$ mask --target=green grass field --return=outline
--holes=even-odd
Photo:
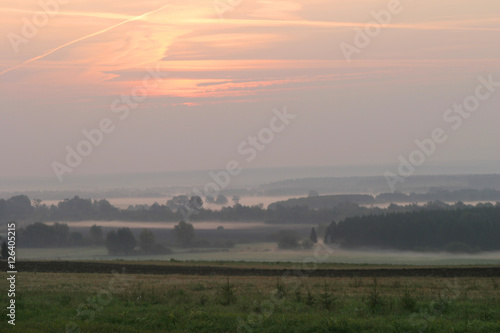
[[[0,325],[0,331],[34,332],[405,332],[500,332],[500,278],[337,278],[247,277],[156,275],[49,273],[28,273],[19,272],[17,276],[16,295],[16,327],[10,327],[4,319]],[[1,292],[0,304],[8,304],[6,292]],[[0,284],[2,290],[8,290],[7,282],[4,278]],[[256,265],[237,263],[251,268]]]

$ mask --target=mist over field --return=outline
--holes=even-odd
[[[218,193],[216,197],[196,196],[194,192],[169,193],[168,188],[156,187],[154,191],[142,188],[129,188],[83,191],[63,200],[56,197],[67,195],[68,191],[26,192],[32,195],[44,196],[52,200],[32,199],[25,195],[15,195],[0,201],[0,218],[6,221],[21,217],[16,223],[19,229],[21,249],[18,256],[25,259],[112,260],[117,258],[139,260],[173,260],[299,262],[306,260],[323,247],[323,251],[333,251],[321,260],[326,263],[346,263],[428,265],[451,264],[499,264],[499,244],[495,239],[500,193],[500,175],[417,176],[408,180],[407,187],[418,185],[421,192],[357,194],[356,190],[380,184],[380,177],[346,177],[289,179],[250,186],[233,186]],[[111,237],[121,230],[130,235],[117,242],[125,247],[113,247]],[[349,194],[330,194],[326,191],[347,186],[353,191]],[[186,239],[175,231],[182,223],[191,228]],[[401,230],[394,229],[383,215],[389,213],[401,226]],[[444,232],[437,239],[438,230],[432,230],[436,222]],[[392,240],[378,236],[378,233],[393,235]],[[373,221],[364,226],[359,217]],[[155,251],[147,247],[147,243],[155,244]],[[110,200],[102,198],[106,194],[110,196]],[[189,188],[177,187],[181,191]],[[296,195],[283,195],[292,192]]]

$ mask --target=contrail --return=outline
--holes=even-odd
[[[149,15],[159,11],[170,5],[170,3],[159,8],[130,19],[121,22],[112,26],[96,32],[66,43],[62,45],[52,49],[43,54],[27,60],[13,67],[7,69],[1,72],[0,71],[0,76],[10,71],[14,70],[23,66],[28,63],[41,59],[63,48],[88,38],[90,38],[106,32],[115,28],[122,25],[132,21],[139,20]]]

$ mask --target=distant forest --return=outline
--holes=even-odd
[[[341,203],[347,202],[365,205],[389,203],[405,203],[441,201],[446,202],[473,201],[496,201],[500,200],[500,191],[493,189],[483,189],[479,190],[473,189],[463,189],[451,191],[450,190],[434,189],[427,193],[411,193],[409,194],[397,192],[393,193],[382,193],[376,196],[365,194],[356,194],[316,195],[315,191],[311,191],[308,197],[294,198],[283,201],[279,201],[272,204],[270,208],[277,206],[285,206],[289,207],[298,206],[307,206],[314,209],[328,208],[333,207]]]
[[[307,206],[282,206],[278,205],[265,209],[260,206],[244,206],[237,204],[217,210],[202,209],[201,197],[178,196],[170,200],[164,205],[156,204],[131,206],[127,209],[119,209],[113,206],[106,200],[83,199],[77,196],[62,201],[55,205],[47,206],[39,200],[30,200],[26,195],[19,195],[6,200],[0,199],[0,221],[18,220],[26,223],[54,221],[107,220],[140,221],[172,221],[176,222],[187,219],[181,211],[191,211],[189,221],[260,221],[279,224],[308,223],[312,225],[328,225],[325,234],[324,242],[335,242],[346,248],[379,248],[420,251],[476,252],[483,251],[500,250],[500,204],[483,203],[473,206],[458,202],[454,204],[447,204],[440,201],[433,201],[421,206],[414,204],[403,206],[392,204],[386,209],[362,207],[352,202],[339,202],[335,207],[327,209],[314,209]],[[68,225],[57,223],[52,227],[37,223],[36,226],[48,233],[69,235]],[[84,241],[80,233],[71,233],[71,244],[79,244]],[[48,232],[50,228],[54,228],[59,232]],[[62,237],[68,242],[69,237]]]
[[[120,209],[112,205],[106,200],[98,200],[84,199],[76,196],[71,199],[66,199],[55,205],[47,206],[37,199],[31,200],[25,195],[18,195],[6,200],[0,198],[0,222],[14,221],[33,222],[68,221],[96,220],[101,221],[112,220],[162,222],[177,222],[181,220],[204,221],[261,221],[269,223],[284,224],[309,223],[313,225],[329,223],[333,220],[338,221],[351,217],[360,216],[435,210],[452,210],[463,209],[471,207],[460,202],[449,204],[439,201],[431,201],[421,206],[414,204],[404,205],[391,204],[388,208],[368,207],[363,207],[356,203],[345,201],[339,201],[326,208],[312,208],[306,205],[295,205],[291,206],[275,204],[266,209],[259,205],[253,206],[245,206],[238,204],[231,206],[223,207],[219,210],[204,209],[201,197],[176,196],[165,204],[140,205],[130,206],[126,209]],[[479,207],[493,207],[493,204],[478,204]],[[311,200],[317,199],[312,196]],[[325,197],[316,197],[320,199]]]
[[[391,213],[347,218],[339,223],[332,222],[327,229],[325,236],[325,241],[339,243],[346,248],[380,248],[404,250],[425,251],[472,252],[500,250],[500,204],[495,206],[469,207],[458,209],[426,210],[402,213]]]

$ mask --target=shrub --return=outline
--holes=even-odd
[[[220,297],[220,302],[221,304],[226,306],[231,304],[232,303],[236,300],[235,293],[235,285],[229,281],[229,277],[227,277],[226,281],[227,282],[219,286],[218,293]]]
[[[332,295],[329,291],[326,281],[324,283],[324,288],[322,293],[320,296],[320,301],[323,306],[326,310],[329,310],[334,300],[334,296],[333,298]]]
[[[314,296],[311,292],[309,288],[308,287],[305,300],[305,304],[309,306],[313,306],[315,304],[316,300]]]
[[[286,295],[286,288],[283,282],[278,278],[276,284],[276,292],[275,290],[276,296],[279,300],[280,299],[284,298]]]
[[[377,278],[374,278],[373,282],[372,287],[368,296],[367,300],[367,304],[372,313],[375,313],[378,308],[382,305],[382,301],[378,288],[378,283]]]
[[[403,309],[410,312],[414,312],[416,308],[416,304],[417,304],[416,300],[411,293],[408,288],[405,288],[404,292],[400,298],[401,305]]]

